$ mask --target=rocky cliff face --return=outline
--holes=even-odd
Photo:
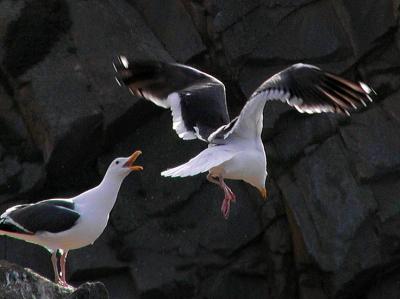
[[[98,183],[110,160],[117,155],[127,155],[139,147],[144,153],[142,161],[146,171],[131,176],[125,181],[106,232],[93,246],[71,252],[69,260],[69,279],[77,284],[84,281],[100,280],[106,284],[111,298],[261,298],[300,299],[357,298],[399,298],[400,218],[400,41],[398,0],[356,0],[350,1],[310,0],[241,1],[153,0],[74,1],[68,0],[1,0],[0,5],[0,202],[2,210],[11,205],[57,196],[70,196]],[[270,199],[263,203],[254,189],[239,181],[231,184],[239,198],[226,222],[220,214],[219,207],[223,195],[202,176],[184,179],[166,179],[159,176],[160,171],[185,161],[205,146],[199,142],[182,142],[171,129],[170,114],[134,97],[115,83],[111,62],[118,53],[137,59],[157,59],[191,64],[215,75],[226,83],[230,111],[233,116],[239,112],[249,94],[267,77],[290,64],[302,61],[369,83],[378,93],[376,101],[367,108],[349,117],[330,115],[302,115],[279,103],[270,103],[265,109],[263,137],[268,157]],[[52,278],[49,256],[40,248],[15,240],[0,238],[0,257],[32,269]]]
[[[0,263],[0,298],[5,299],[15,298],[24,299],[38,298],[45,299],[105,299],[109,298],[105,286],[101,283],[87,283],[83,284],[76,289],[69,289],[60,287],[30,270],[31,269],[25,269],[17,265],[1,260]]]

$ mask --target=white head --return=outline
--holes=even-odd
[[[107,175],[110,175],[118,177],[124,178],[132,171],[139,171],[143,170],[143,167],[138,165],[133,165],[133,164],[141,153],[143,152],[139,151],[135,151],[132,155],[128,157],[124,157],[116,158],[116,159],[112,161],[107,170]]]

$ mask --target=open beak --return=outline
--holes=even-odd
[[[143,167],[138,165],[133,165],[133,164],[136,160],[142,153],[139,149],[138,151],[136,151],[131,155],[123,166],[124,167],[128,167],[130,170],[135,171],[142,171],[143,169]]]
[[[260,188],[259,190],[261,195],[264,200],[266,200],[268,195],[268,192],[266,188]]]

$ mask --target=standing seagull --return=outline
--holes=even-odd
[[[132,171],[138,171],[144,168],[133,164],[141,153],[137,151],[127,158],[117,158],[110,164],[102,181],[99,185],[72,198],[66,199],[51,199],[32,204],[17,205],[6,210],[0,217],[0,235],[6,235],[45,247],[52,253],[51,258],[56,282],[63,287],[70,287],[66,281],[66,271],[65,267],[67,255],[69,250],[80,248],[94,243],[104,230],[107,224],[110,213],[115,203],[122,181]],[[57,250],[61,252],[60,264],[61,274],[58,269]]]
[[[292,106],[302,113],[316,113],[329,112],[349,114],[349,112],[366,105],[366,101],[373,101],[369,95],[373,91],[367,85],[361,82],[356,83],[324,71],[313,65],[298,63],[272,76],[256,89],[243,108],[239,116],[230,121],[227,113],[224,84],[211,76],[186,65],[152,62],[137,63],[128,61],[126,57],[120,56],[114,67],[117,73],[116,78],[119,84],[125,84],[133,94],[141,96],[162,107],[172,109],[173,127],[180,137],[184,139],[198,138],[209,143],[208,148],[186,163],[161,173],[163,176],[178,177],[191,176],[208,171],[207,179],[221,187],[225,195],[221,208],[224,217],[229,218],[230,202],[236,200],[235,193],[225,184],[224,179],[244,180],[258,189],[264,199],[268,195],[264,184],[267,176],[266,165],[266,157],[261,137],[263,125],[263,109],[268,100],[279,100]]]

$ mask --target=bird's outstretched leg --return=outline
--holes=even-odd
[[[66,281],[66,261],[68,253],[68,250],[67,250],[62,253],[60,260],[61,273],[60,282],[59,284],[63,286],[64,287],[69,288],[73,288],[73,287],[69,285]]]
[[[225,196],[221,206],[221,211],[225,219],[229,218],[230,206],[230,201],[234,202],[236,201],[236,197],[232,190],[228,187],[224,181],[223,177],[221,176],[218,177],[218,180],[216,179],[209,173],[206,178],[211,182],[218,185],[224,192]]]

